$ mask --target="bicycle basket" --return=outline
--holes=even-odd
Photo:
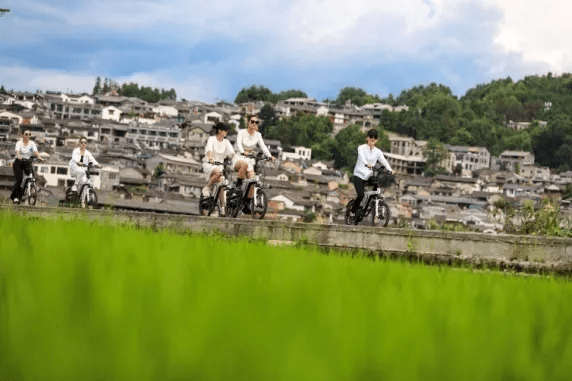
[[[384,171],[375,171],[374,175],[372,177],[372,182],[376,184],[380,187],[388,187],[392,185],[395,181],[395,177],[394,175]]]

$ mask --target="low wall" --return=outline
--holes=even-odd
[[[20,214],[49,217],[58,216],[65,219],[83,216],[91,220],[111,220],[143,227],[168,228],[183,232],[189,231],[210,233],[218,232],[231,236],[247,236],[252,238],[282,242],[297,242],[328,248],[347,250],[363,249],[375,255],[398,257],[432,262],[456,264],[468,263],[479,266],[491,265],[498,268],[529,272],[553,272],[567,274],[572,274],[572,239],[545,237],[506,235],[492,235],[477,233],[430,231],[390,228],[379,228],[362,226],[326,225],[299,223],[266,220],[238,219],[131,212],[118,212],[106,210],[84,210],[64,208],[10,207],[2,206],[4,210],[9,209]]]

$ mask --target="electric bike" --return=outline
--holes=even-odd
[[[240,212],[246,213],[250,212],[253,219],[263,219],[267,211],[268,205],[268,198],[264,190],[264,187],[259,175],[255,172],[255,176],[251,179],[244,179],[242,185],[238,186],[235,182],[232,188],[228,190],[226,206],[228,215],[235,219]],[[261,168],[261,163],[270,159],[261,153],[258,154],[245,156],[255,160],[254,169]],[[253,189],[253,195],[249,203],[248,199],[248,195],[251,189]]]
[[[345,223],[349,225],[358,225],[362,220],[370,215],[372,216],[372,224],[375,226],[387,227],[391,216],[389,205],[385,202],[381,188],[390,186],[395,180],[395,176],[382,166],[374,166],[371,181],[374,185],[374,190],[364,192],[364,196],[355,214],[351,213],[355,199],[350,200],[346,207],[345,218]]]

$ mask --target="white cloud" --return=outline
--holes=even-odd
[[[201,41],[221,39],[236,43],[248,50],[248,54],[216,58],[213,67],[203,68],[188,62],[177,62],[170,68],[151,70],[147,73],[139,67],[121,69],[135,74],[115,79],[121,82],[135,78],[164,87],[174,87],[182,97],[213,99],[217,91],[228,94],[228,85],[224,82],[234,75],[243,76],[246,84],[252,83],[252,78],[260,79],[262,75],[246,77],[266,70],[269,76],[293,77],[284,71],[312,73],[308,81],[331,81],[324,88],[345,80],[347,70],[377,65],[410,63],[418,70],[424,64],[433,65],[432,74],[438,73],[461,88],[468,85],[466,68],[454,67],[456,60],[474,66],[474,81],[483,81],[509,75],[515,78],[530,74],[543,74],[549,70],[555,72],[572,71],[572,36],[569,32],[572,4],[567,0],[548,0],[541,3],[530,0],[325,0],[120,0],[54,0],[49,5],[39,0],[6,0],[15,11],[0,24],[0,34],[10,33],[7,41],[12,46],[25,45],[37,40],[49,44],[51,40],[82,36],[87,41],[94,36],[119,37],[127,48],[95,52],[80,70],[101,70],[120,54],[128,55],[130,41],[160,45],[177,46],[181,52],[190,51]],[[83,74],[67,74],[63,71],[36,71],[53,76],[63,76],[72,83],[63,87],[78,88]],[[6,63],[0,51],[0,66],[24,67]],[[45,83],[61,87],[49,79]],[[35,90],[36,84],[30,84],[27,89]],[[436,79],[427,74],[428,82]],[[33,16],[25,19],[25,12]],[[316,75],[321,70],[328,74]],[[91,90],[93,78],[89,77]]]
[[[0,84],[8,90],[13,89],[17,90],[34,92],[38,89],[79,93],[91,93],[95,84],[95,77],[92,75],[55,70],[35,69],[19,66],[0,66],[0,71],[3,75]],[[177,92],[178,100],[183,98],[191,100],[214,101],[222,90],[220,84],[204,78],[189,76],[182,79],[174,79],[172,74],[166,71],[159,71],[148,73],[135,73],[129,76],[114,78],[118,83],[137,83],[141,86],[156,88],[163,88],[167,90],[174,88]]]

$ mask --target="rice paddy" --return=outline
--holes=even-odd
[[[221,236],[186,235],[77,220],[37,219],[6,213],[0,215],[0,380],[416,380],[571,380],[572,376],[572,284],[566,279],[542,277],[518,277],[497,272],[459,271],[455,269],[334,254],[327,255],[315,250],[293,247],[276,247],[243,239],[226,239]]]

